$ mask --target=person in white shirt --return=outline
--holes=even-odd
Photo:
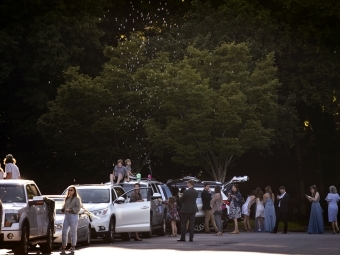
[[[11,154],[8,154],[5,159],[4,161],[5,165],[5,169],[6,175],[5,179],[20,179],[20,174],[19,169],[15,164],[16,161],[15,160]]]

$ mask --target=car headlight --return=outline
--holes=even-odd
[[[5,216],[5,221],[4,226],[7,227],[11,227],[13,223],[18,223],[20,220],[20,214],[16,213],[6,213]]]
[[[62,229],[63,225],[64,224],[60,223],[55,225],[55,229],[58,230]]]
[[[104,208],[104,209],[93,211],[91,211],[91,215],[92,214],[95,216],[103,216],[107,214],[108,210],[108,208]]]

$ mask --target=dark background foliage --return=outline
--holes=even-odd
[[[193,45],[198,49],[212,50],[224,43],[247,43],[254,63],[270,52],[275,52],[275,65],[278,69],[278,77],[281,84],[278,101],[281,106],[275,141],[267,150],[251,149],[231,164],[227,173],[227,180],[236,175],[248,175],[251,181],[244,186],[244,196],[257,186],[271,185],[274,189],[284,184],[293,197],[297,208],[304,214],[306,210],[304,196],[310,185],[317,184],[324,198],[330,185],[340,186],[339,85],[340,77],[340,2],[328,0],[305,1],[301,0],[232,0],[218,1],[204,0],[198,1],[176,0],[160,1],[90,0],[73,1],[57,0],[46,1],[30,0],[1,0],[0,8],[0,156],[12,153],[17,160],[22,176],[36,181],[44,193],[59,193],[70,183],[106,182],[116,159],[132,157],[129,148],[113,149],[111,155],[104,154],[105,149],[94,146],[85,131],[73,130],[75,136],[84,136],[84,144],[71,144],[63,140],[63,135],[56,136],[53,121],[49,130],[38,125],[38,120],[49,111],[50,102],[56,99],[59,90],[66,81],[71,67],[78,67],[78,72],[85,75],[90,81],[99,75],[103,76],[104,65],[113,57],[104,53],[107,47],[117,47],[121,42],[130,41],[132,32],[146,39],[145,57],[152,60],[159,51],[168,52],[170,60],[174,62],[182,60],[189,45]],[[173,161],[173,151],[152,152],[146,161],[136,162],[143,175],[147,175],[151,168],[154,177],[162,181],[187,175],[194,175],[204,179],[212,179],[198,166],[184,166]],[[130,144],[135,146],[134,150],[144,146],[129,140]],[[84,105],[97,105],[95,101],[84,101]],[[64,122],[73,119],[62,119],[57,123],[62,127]],[[76,151],[78,147],[84,148],[86,144],[89,150]],[[100,97],[100,104],[107,106],[107,102]],[[118,91],[111,98],[114,105]],[[78,112],[87,116],[86,112]]]

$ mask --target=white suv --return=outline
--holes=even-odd
[[[161,195],[156,193],[151,197],[145,198],[143,202],[129,203],[128,194],[120,185],[95,184],[91,185],[76,185],[77,191],[82,200],[83,205],[87,210],[91,212],[93,221],[91,223],[91,236],[94,238],[103,237],[104,241],[111,243],[114,241],[116,234],[120,234],[123,241],[128,241],[131,237],[131,232],[146,232],[150,230],[150,212],[151,204],[153,199],[159,199]],[[63,194],[67,193],[66,189]]]

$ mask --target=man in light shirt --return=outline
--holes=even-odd
[[[11,154],[8,154],[5,159],[4,161],[5,165],[5,169],[6,175],[5,179],[20,179],[20,174],[19,169],[15,164],[15,160]]]

